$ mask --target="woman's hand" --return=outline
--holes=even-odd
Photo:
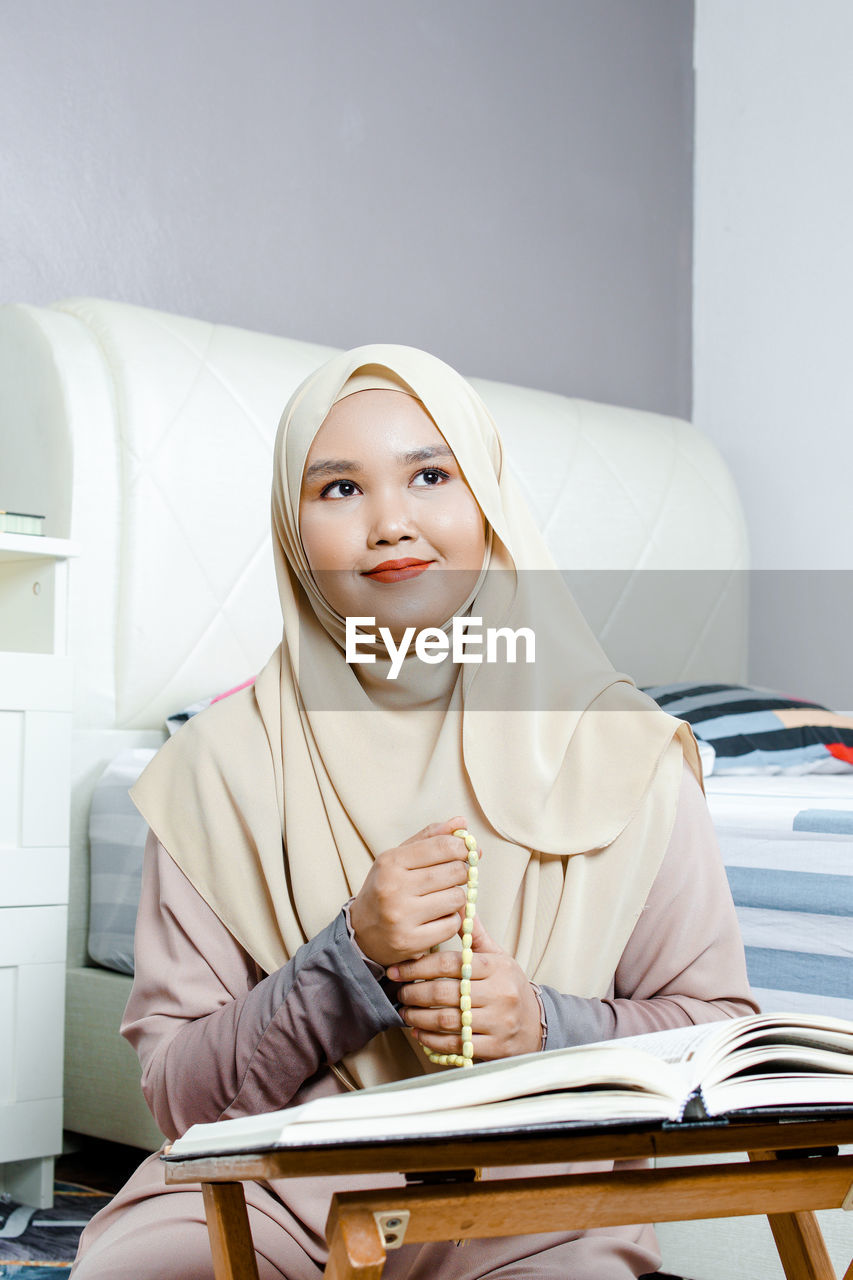
[[[423,955],[432,947],[448,940],[459,931],[467,898],[467,849],[463,840],[450,833],[465,826],[465,819],[457,817],[445,822],[428,826],[398,847],[384,852],[377,857],[350,909],[350,920],[358,945],[366,956],[384,966]]]
[[[541,1027],[539,1002],[531,984],[515,959],[495,944],[475,916],[472,940],[471,1004],[474,1058],[479,1060],[496,1059],[539,1050],[541,1043]],[[398,995],[401,1016],[424,1047],[439,1053],[461,1053],[461,1017],[459,1003],[460,951],[448,951],[430,954],[392,966],[387,977],[402,983]]]

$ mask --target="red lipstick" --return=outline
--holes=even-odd
[[[361,575],[377,582],[390,583],[402,581],[416,577],[427,569],[433,561],[409,558],[403,558],[398,560],[391,560],[380,563],[372,570]]]

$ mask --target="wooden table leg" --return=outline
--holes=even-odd
[[[259,1280],[242,1182],[202,1182],[202,1191],[212,1254],[215,1280]]]
[[[333,1197],[327,1230],[330,1249],[328,1262],[324,1274],[327,1280],[380,1280],[384,1266],[386,1255],[385,1245],[373,1214],[363,1210],[339,1211],[336,1203],[337,1197]]]
[[[836,1274],[831,1260],[815,1213],[810,1210],[784,1214],[767,1214],[768,1219],[783,1269],[788,1280],[836,1280]],[[749,1152],[750,1161],[757,1161],[778,1159],[777,1153],[770,1151]]]

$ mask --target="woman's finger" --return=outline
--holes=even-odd
[[[460,1055],[462,1051],[462,1043],[460,1031],[450,1032],[440,1029],[428,1029],[411,1026],[411,1033],[421,1046],[433,1052]],[[503,1037],[492,1033],[485,1028],[478,1032],[475,1017],[472,1040],[474,1061],[486,1061],[504,1058],[518,1051],[509,1050]]]
[[[438,1007],[420,1008],[409,1006],[401,1010],[401,1015],[408,1026],[419,1031],[429,1032],[435,1034],[452,1034],[459,1040],[462,1025],[460,1012],[458,1006],[442,1005]]]
[[[420,955],[415,959],[398,962],[387,969],[387,976],[393,981],[408,983],[420,983],[425,980],[443,977],[456,978],[456,998],[458,1003],[459,991],[458,982],[461,971],[461,952],[457,950],[447,950]],[[488,959],[484,956],[479,958],[475,955],[472,964],[472,980],[479,980],[488,975]]]
[[[423,925],[438,920],[448,919],[455,915],[458,929],[459,916],[464,912],[465,892],[460,886],[421,896],[413,896],[408,906],[408,913],[413,925]]]
[[[401,845],[397,851],[403,866],[410,870],[414,870],[442,863],[452,862],[467,865],[468,852],[463,840],[446,831],[434,835],[427,839]]]
[[[463,893],[463,901],[466,901],[467,871],[467,864],[459,858],[455,858],[408,870],[405,881],[407,890],[420,895],[425,895],[457,886]]]
[[[444,1034],[436,1032],[413,1029],[412,1034],[423,1047],[437,1053],[461,1054],[462,1042],[459,1034]],[[475,1034],[472,1041],[474,1061],[483,1061],[506,1056],[505,1050],[501,1050],[500,1043],[488,1034],[482,1035]]]
[[[460,916],[458,910],[453,913],[417,926],[412,926],[409,931],[410,943],[404,954],[421,958],[440,953],[431,951],[433,947],[437,947],[449,941],[458,933]],[[396,960],[386,967],[386,974],[391,978],[391,970],[404,961]],[[404,963],[417,963],[410,960]],[[392,981],[398,980],[392,977]]]
[[[409,984],[398,990],[398,1002],[401,1007],[426,1008],[438,1006],[445,1006],[455,1010],[458,1019],[460,1008],[459,983],[447,977]]]
[[[465,829],[467,821],[463,818],[458,816],[442,822],[428,824],[426,827],[401,843],[400,847],[404,847],[442,835],[450,835],[454,830]]]
[[[475,916],[473,921],[472,942],[472,950],[481,953],[506,954],[500,946],[493,941],[480,920],[479,916]]]

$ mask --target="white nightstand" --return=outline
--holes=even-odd
[[[52,1202],[53,1158],[62,1148],[62,1074],[68,883],[69,772],[71,731],[71,665],[66,653],[66,603],[67,559],[77,553],[70,543],[54,538],[0,534],[0,1029],[0,1188],[19,1200],[44,1207]]]

